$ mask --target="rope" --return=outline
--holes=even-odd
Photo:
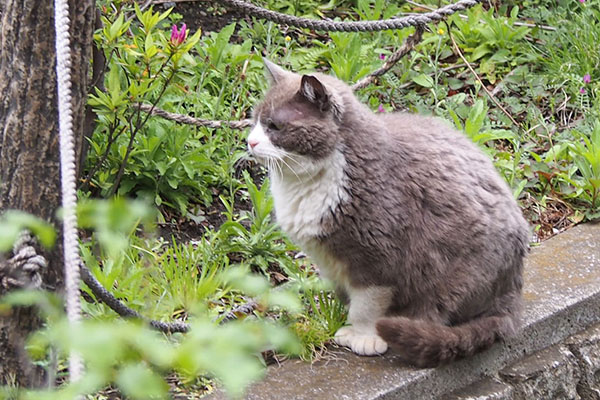
[[[134,105],[144,112],[183,124],[206,127],[216,129],[227,127],[233,129],[242,130],[252,125],[252,120],[248,119],[237,121],[210,120],[192,117],[187,115],[169,112],[150,104],[139,103]],[[420,42],[423,30],[421,27],[417,27],[415,33],[408,37],[400,48],[390,56],[382,66],[351,86],[354,91],[362,89],[369,85],[378,77],[389,71],[398,61],[412,50],[416,44]]]
[[[453,4],[448,5],[427,13],[383,20],[371,21],[345,21],[317,20],[301,17],[292,16],[285,14],[265,9],[245,1],[241,0],[222,0],[222,2],[244,11],[249,15],[281,24],[324,31],[360,32],[390,30],[406,28],[412,26],[422,26],[429,23],[441,20],[445,17],[473,6],[479,2],[479,0],[460,0]]]
[[[401,47],[390,56],[380,68],[372,72],[365,77],[354,84],[350,87],[355,91],[356,91],[364,88],[370,84],[378,77],[386,73],[404,56],[414,49],[415,45],[421,41],[423,30],[419,25],[414,33],[406,39]]]
[[[80,266],[82,279],[85,283],[92,291],[97,298],[122,317],[140,319],[144,321],[154,328],[165,333],[184,333],[190,331],[190,326],[183,322],[178,321],[172,322],[165,322],[148,319],[129,307],[119,300],[100,283],[89,269],[81,262]],[[238,314],[250,314],[259,306],[252,298],[246,303],[238,306],[227,312],[220,315],[217,319],[221,319],[221,324],[238,318]]]
[[[55,0],[54,4],[55,8],[56,56],[56,65],[58,96],[59,135],[62,205],[64,214],[63,225],[63,241],[67,317],[71,324],[77,324],[81,318],[81,309],[79,293],[80,276],[79,271],[79,259],[78,236],[76,228],[76,194],[75,159],[70,75],[71,71],[70,37],[69,30],[69,12],[67,0]],[[72,352],[69,359],[70,381],[77,381],[83,374],[83,363],[80,357]]]
[[[86,284],[99,299],[107,305],[114,311],[121,316],[125,318],[132,318],[141,319],[147,322],[154,328],[166,333],[183,332],[189,331],[189,325],[182,322],[173,322],[169,323],[153,320],[149,320],[142,316],[136,311],[128,307],[120,301],[111,293],[102,286],[102,285],[85,265],[81,262],[81,274],[83,279]]]
[[[252,121],[248,119],[237,121],[215,121],[191,117],[187,115],[172,113],[161,109],[149,104],[140,103],[136,105],[142,111],[150,114],[159,116],[163,118],[185,124],[199,126],[204,126],[210,128],[220,128],[227,127],[240,130],[248,127],[252,125]]]

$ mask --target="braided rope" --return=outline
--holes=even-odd
[[[413,50],[416,44],[421,41],[423,30],[423,25],[427,23],[440,20],[458,11],[474,6],[480,0],[460,0],[456,3],[442,7],[429,13],[396,19],[373,21],[347,21],[343,22],[314,20],[306,18],[300,18],[264,9],[242,0],[222,0],[235,7],[240,8],[252,15],[279,23],[321,30],[338,31],[370,31],[390,29],[398,29],[416,25],[417,29],[413,35],[409,36],[400,48],[392,54],[380,68],[372,72],[351,86],[354,91],[362,89],[369,85],[378,77],[388,72],[400,59]],[[228,121],[210,120],[191,117],[187,115],[169,112],[148,104],[137,104],[141,111],[180,123],[217,129],[225,127],[240,130],[251,126],[252,121],[248,119],[237,121]]]
[[[322,31],[360,32],[390,30],[406,28],[412,26],[421,26],[433,22],[442,20],[445,17],[474,6],[480,0],[460,0],[453,4],[448,5],[427,13],[383,20],[369,21],[347,21],[317,20],[301,17],[292,16],[285,14],[265,9],[245,1],[241,0],[221,0],[222,2],[242,10],[248,14],[259,18],[282,24]]]
[[[248,119],[237,121],[215,121],[191,117],[187,115],[172,113],[161,109],[149,104],[140,103],[136,105],[142,111],[150,114],[159,116],[165,119],[172,120],[180,123],[217,129],[227,127],[240,130],[248,127],[252,125],[252,121]]]
[[[82,278],[85,283],[92,291],[97,298],[122,317],[140,319],[144,321],[154,328],[165,333],[184,333],[190,331],[190,326],[182,321],[166,322],[148,319],[129,307],[119,300],[100,283],[89,269],[82,262],[80,265]],[[247,303],[240,305],[225,313],[221,314],[218,318],[223,323],[237,319],[239,314],[251,314],[259,305],[251,298]]]
[[[120,301],[111,293],[106,289],[102,285],[85,265],[81,262],[81,274],[83,279],[86,284],[99,299],[107,305],[114,311],[121,316],[125,318],[132,318],[141,319],[147,322],[154,328],[166,333],[183,332],[189,331],[189,325],[179,321],[168,323],[160,321],[150,320],[141,315],[136,311],[128,307]]]
[[[421,41],[423,30],[419,25],[414,33],[406,39],[401,47],[390,56],[380,68],[372,72],[365,77],[354,84],[350,87],[355,91],[356,91],[364,88],[370,84],[378,77],[386,73],[402,58],[407,54],[414,49],[415,45]]]
[[[134,105],[144,112],[183,124],[198,126],[216,129],[227,127],[233,129],[242,130],[252,125],[252,120],[248,119],[234,121],[210,120],[192,117],[184,114],[172,113],[149,104],[138,103]],[[369,85],[378,77],[386,73],[403,57],[410,52],[421,39],[423,31],[421,27],[417,27],[415,33],[408,37],[400,49],[393,53],[380,68],[372,72],[368,75],[351,86],[354,91],[362,89]]]
[[[64,213],[63,226],[63,242],[67,317],[71,324],[77,324],[81,318],[81,309],[79,293],[80,278],[79,271],[79,250],[76,215],[76,196],[75,155],[73,133],[72,100],[70,75],[71,71],[70,37],[69,28],[69,12],[67,0],[55,0],[54,4],[55,8],[56,56],[56,66],[58,97],[59,137],[62,205]],[[72,352],[69,358],[70,381],[77,381],[83,375],[83,363],[80,357]]]

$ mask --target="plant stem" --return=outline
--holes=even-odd
[[[140,124],[141,116],[141,111],[139,107],[134,111],[137,112],[136,127],[130,126],[131,133],[127,149],[112,187],[107,197],[112,197],[116,192],[123,176],[127,163],[129,155],[133,149],[134,140],[136,135],[149,119],[151,112],[147,114],[142,122]],[[176,69],[173,67],[169,76],[166,80],[158,96],[152,104],[151,109],[152,110],[160,100],[164,94],[170,82],[174,76]],[[171,59],[171,55],[161,67],[155,76],[158,76]],[[131,119],[130,120],[130,125],[132,124]]]

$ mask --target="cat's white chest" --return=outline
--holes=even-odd
[[[317,237],[323,233],[321,221],[326,217],[341,203],[348,199],[347,183],[344,171],[346,163],[344,156],[340,151],[336,151],[325,160],[320,160],[320,172],[312,176],[300,174],[296,175],[280,175],[273,173],[271,190],[273,195],[277,222],[293,241],[302,246],[309,241]]]

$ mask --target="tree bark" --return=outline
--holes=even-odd
[[[53,2],[46,0],[0,0],[0,12],[2,19],[0,30],[0,150],[0,212],[15,209],[26,211],[54,224],[58,231],[57,210],[60,204],[60,182],[56,74],[55,69],[56,61]],[[31,365],[23,349],[24,340],[31,332],[40,327],[41,320],[31,308],[15,308],[7,315],[0,315],[0,384],[15,383],[21,386],[40,386],[44,379],[43,372]],[[92,39],[94,23],[94,0],[70,0],[72,64],[72,84],[74,123],[77,159],[81,148],[81,134],[87,90],[89,62],[93,43]],[[53,250],[47,252],[37,247],[37,253],[44,255],[49,264],[40,271],[43,288],[61,289],[63,270],[61,246],[57,244]],[[0,296],[12,288],[0,284]],[[0,258],[0,278],[2,273],[2,262]]]

